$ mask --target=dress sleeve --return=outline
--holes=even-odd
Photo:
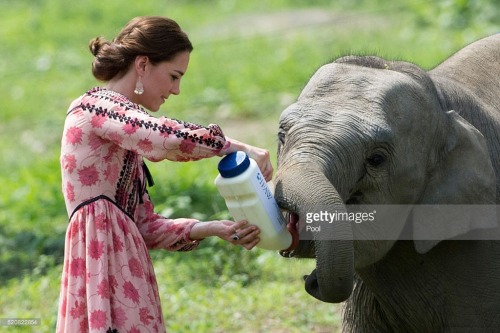
[[[193,226],[199,221],[195,219],[180,218],[176,219],[168,219],[154,212],[154,207],[146,191],[142,197],[143,203],[139,205],[139,217],[137,224],[139,230],[143,237],[148,248],[153,249],[164,249],[172,251],[189,251],[195,249],[199,244],[201,240],[190,240],[190,233]]]
[[[218,125],[212,124],[207,127],[164,117],[157,118],[150,115],[142,109],[131,107],[127,104],[107,101],[82,100],[81,108],[94,133],[100,138],[112,141],[124,149],[133,151],[153,162],[165,159],[176,161],[190,161],[218,155],[228,144],[222,131]]]

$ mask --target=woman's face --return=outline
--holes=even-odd
[[[184,51],[177,54],[172,60],[161,62],[153,66],[149,60],[146,64],[144,75],[142,78],[142,82],[144,87],[144,93],[141,95],[136,95],[136,102],[149,110],[154,112],[158,111],[160,107],[171,94],[178,95],[180,92],[180,82],[188,67],[190,54],[188,51]]]

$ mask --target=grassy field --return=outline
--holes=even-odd
[[[66,110],[71,100],[98,83],[90,75],[91,55],[87,48],[88,41],[99,34],[111,39],[130,18],[140,15],[164,15],[176,19],[189,35],[195,47],[188,72],[182,82],[181,95],[169,100],[160,113],[171,117],[199,123],[221,123],[227,135],[268,148],[275,157],[275,133],[280,112],[294,100],[312,73],[321,65],[343,54],[373,54],[410,61],[429,69],[468,43],[498,31],[500,14],[494,0],[461,1],[457,0],[427,1],[325,1],[278,0],[268,1],[203,0],[126,2],[120,1],[0,0],[1,25],[0,34],[0,149],[2,158],[0,204],[0,318],[40,318],[42,325],[35,327],[0,327],[1,332],[54,332],[64,240],[67,218],[60,190],[59,143]],[[341,306],[321,303],[308,296],[303,289],[302,275],[309,273],[315,262],[282,259],[276,253],[255,249],[249,252],[214,239],[205,241],[201,248],[191,253],[152,252],[168,328],[172,332],[335,332],[339,330]],[[167,162],[149,163],[157,185],[150,190],[158,211],[172,217],[191,216],[205,220],[228,216],[224,204],[213,185],[218,159],[212,159],[188,164]]]

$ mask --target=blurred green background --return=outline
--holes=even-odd
[[[91,56],[87,46],[89,40],[99,34],[111,40],[124,24],[133,17],[141,15],[162,15],[174,18],[189,35],[194,45],[189,69],[182,82],[181,95],[168,100],[160,114],[202,124],[220,123],[227,135],[269,149],[275,162],[277,120],[281,111],[295,99],[308,79],[319,66],[339,56],[349,54],[370,54],[411,61],[426,69],[432,68],[454,52],[474,40],[499,32],[500,12],[497,0],[429,0],[425,1],[351,0],[275,0],[271,1],[201,0],[82,1],[66,0],[0,0],[0,148],[2,159],[0,173],[0,318],[41,318],[42,325],[35,327],[0,327],[1,332],[53,332],[55,328],[61,266],[67,218],[60,189],[59,145],[66,109],[72,100],[98,83],[90,73]],[[247,251],[211,238],[193,253],[152,252],[159,284],[167,327],[170,332],[335,332],[339,330],[341,306],[321,303],[308,296],[303,289],[301,276],[310,272],[314,265],[312,261],[283,259],[277,253],[257,249]],[[228,217],[223,200],[219,197],[213,184],[218,158],[192,163],[148,163],[157,183],[150,191],[158,211],[170,217],[194,217],[204,220]]]

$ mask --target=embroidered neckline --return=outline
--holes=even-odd
[[[105,87],[100,87],[98,86],[91,89],[87,92],[88,95],[92,95],[96,94],[105,97],[109,98],[119,103],[122,103],[127,105],[134,109],[138,110],[144,113],[149,115],[149,114],[141,105],[134,103],[126,96],[120,93]]]

